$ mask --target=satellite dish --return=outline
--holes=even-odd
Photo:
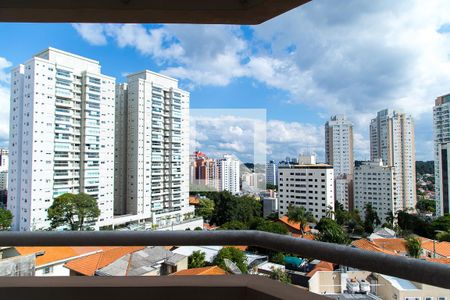
[[[241,270],[239,269],[235,263],[230,260],[226,258],[224,258],[224,262],[226,266],[230,271],[233,274],[242,274]]]

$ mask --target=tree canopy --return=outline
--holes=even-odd
[[[316,236],[316,240],[332,243],[341,244],[349,244],[350,240],[348,236],[341,226],[338,225],[336,221],[332,220],[331,218],[323,217],[319,222],[316,227],[317,230],[319,230],[319,234]]]
[[[214,223],[220,226],[225,223],[232,221],[239,221],[245,224],[249,222],[255,217],[261,216],[262,212],[262,205],[258,200],[251,196],[236,196],[226,191],[222,192],[214,192],[206,193],[207,197],[215,202],[213,214],[209,223]]]
[[[194,268],[199,268],[204,267],[206,266],[205,257],[206,257],[205,253],[199,250],[200,251],[194,251],[188,258],[188,267],[189,269]]]
[[[300,206],[295,206],[289,205],[287,215],[289,222],[292,222],[299,223],[301,233],[304,234],[306,226],[307,226],[308,222],[315,222],[315,220],[313,214],[309,211],[307,211],[304,207]]]
[[[0,231],[9,230],[11,226],[13,218],[11,211],[1,208],[0,209]]]
[[[225,270],[226,270],[230,271],[226,265],[224,259],[228,259],[236,264],[236,266],[240,269],[243,274],[246,274],[248,271],[246,262],[246,258],[243,252],[240,250],[236,248],[232,247],[223,247],[218,253],[215,257],[213,261],[213,264],[218,266]]]
[[[195,210],[196,215],[199,216],[203,217],[204,220],[209,220],[212,218],[214,211],[214,205],[215,207],[214,201],[206,198],[200,198],[199,201],[199,203]]]
[[[366,203],[365,208],[364,227],[366,233],[372,233],[377,226],[381,225],[381,222],[377,214],[377,213],[373,208],[371,203]]]
[[[410,256],[415,258],[419,258],[422,252],[422,250],[421,243],[419,239],[413,236],[409,236],[405,238],[406,242],[406,248],[409,255]]]
[[[67,225],[70,230],[78,231],[90,229],[84,225],[87,223],[95,222],[100,214],[100,212],[96,200],[91,196],[85,193],[75,194],[66,193],[54,199],[53,203],[48,210],[48,217],[51,222],[51,228],[53,229]]]
[[[436,201],[432,200],[421,199],[416,202],[416,208],[419,212],[424,213],[434,213],[436,209]]]

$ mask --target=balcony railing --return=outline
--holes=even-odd
[[[211,245],[231,246],[236,245],[258,246],[263,248],[295,254],[304,257],[314,258],[346,266],[393,276],[444,288],[450,288],[450,266],[411,258],[366,251],[352,247],[297,238],[259,231],[242,230],[238,231],[116,231],[110,232],[106,231],[90,232],[0,232],[0,246],[126,246],[170,246]]]

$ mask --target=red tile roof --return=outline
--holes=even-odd
[[[291,228],[295,229],[299,231],[300,231],[300,223],[289,221],[288,217],[286,216],[284,216],[278,219],[278,221],[279,221]],[[304,231],[307,232],[309,232],[311,230],[309,226],[307,224]]]
[[[450,257],[450,242],[442,241],[444,242],[435,242],[432,240],[423,240],[422,243],[422,248],[430,252],[434,252],[435,249],[437,255],[445,257]]]
[[[195,196],[189,196],[189,204],[192,205],[198,205],[199,203],[199,198]]]
[[[380,238],[378,239],[373,239],[372,242],[379,247],[385,250],[391,251],[397,253],[406,253],[407,251],[406,246],[406,242],[404,239],[400,238]]]
[[[364,250],[378,252],[392,255],[396,255],[398,254],[393,251],[391,251],[387,249],[384,249],[380,247],[374,243],[366,239],[360,239],[352,242],[351,245],[360,249]]]
[[[316,272],[321,271],[334,271],[334,266],[336,266],[332,263],[324,261],[320,261],[314,268],[314,269],[307,274],[308,277],[312,277]]]
[[[209,267],[198,268],[188,269],[179,271],[169,275],[177,275],[175,276],[182,275],[226,275],[227,273],[226,271],[217,266],[207,266]]]
[[[90,255],[80,258],[73,260],[65,264],[65,267],[80,274],[87,276],[93,276],[96,271],[112,263],[127,254],[141,250],[146,247],[140,246],[130,246],[128,247],[116,247]]]
[[[111,248],[112,247],[75,247],[65,246],[61,247],[51,246],[39,246],[35,247],[14,247],[20,255],[26,255],[31,254],[42,253],[44,254],[36,257],[36,266],[40,266],[49,264],[54,263],[59,261],[63,261],[83,255],[100,251]]]

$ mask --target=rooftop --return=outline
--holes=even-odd
[[[206,267],[200,268],[195,268],[183,270],[171,274],[169,275],[174,275],[178,276],[183,275],[181,276],[192,275],[227,275],[226,271],[217,266],[210,266]]]
[[[77,259],[71,261],[65,264],[65,267],[82,275],[89,276],[93,276],[96,271],[112,263],[127,254],[144,249],[144,246],[129,246],[127,247],[113,247],[110,249]]]

